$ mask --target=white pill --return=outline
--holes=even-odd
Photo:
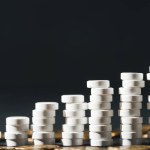
[[[79,111],[73,110],[63,110],[63,116],[66,117],[84,117],[85,115],[85,111],[83,110],[77,110]]]
[[[6,120],[6,124],[9,125],[16,125],[29,124],[29,117],[19,116],[14,116],[12,117],[7,117]]]
[[[139,145],[143,144],[142,143],[142,139],[122,139],[121,141],[121,145],[126,146]]]
[[[112,137],[111,132],[89,132],[89,138],[93,140],[97,140],[102,138],[107,139],[111,139]]]
[[[35,104],[35,109],[38,110],[58,110],[59,106],[57,102],[38,102],[36,103]]]
[[[121,124],[120,128],[121,126],[121,131],[126,132],[130,132],[134,131],[139,132],[137,131],[142,131],[142,124],[131,124],[133,125],[129,124],[131,125],[127,124]]]
[[[22,125],[6,125],[6,132],[16,132],[20,131],[21,132],[30,130],[29,129],[29,124],[24,124]]]
[[[131,80],[126,80],[122,81],[122,86],[126,88],[127,87],[141,87],[141,88],[145,87],[145,81]]]
[[[34,139],[46,139],[49,138],[47,139],[55,138],[55,136],[54,132],[33,132],[32,137]]]
[[[23,146],[27,145],[27,141],[28,143],[27,139],[22,139],[18,140],[6,140],[6,145],[9,147],[22,146]]]
[[[147,109],[150,109],[150,103],[147,103]]]
[[[61,102],[64,103],[83,103],[84,101],[84,95],[62,95],[61,98]]]
[[[111,122],[111,117],[89,117],[89,124],[95,125],[106,124],[110,124]]]
[[[141,115],[140,110],[132,109],[128,109],[130,110],[119,110],[118,113],[119,116],[128,117],[132,117],[133,116],[137,117]]]
[[[138,131],[139,132],[121,132],[121,138],[124,139],[131,139],[138,138],[142,138],[142,132]]]
[[[55,124],[55,118],[51,117],[53,118],[44,118],[32,117],[32,123],[35,125],[46,125]]]
[[[56,116],[56,111],[55,110],[49,111],[51,110],[38,110],[34,109],[36,110],[32,110],[32,116],[37,117],[52,117]]]
[[[87,124],[87,117],[84,117],[80,118],[65,118],[65,120],[66,124],[71,125],[83,124]]]
[[[109,117],[113,116],[113,110],[91,110],[91,117]]]
[[[49,132],[53,131],[53,125],[32,125],[32,128],[33,132]]]
[[[148,122],[150,125],[150,117],[148,117]]]
[[[141,93],[141,88],[135,87],[130,87],[126,88],[120,87],[119,90],[119,94],[128,95],[140,95]]]
[[[109,125],[89,125],[89,131],[94,132],[99,132],[112,131],[112,125],[108,124]]]
[[[110,81],[108,80],[91,80],[87,81],[87,87],[90,88],[106,88],[110,87]]]
[[[121,120],[121,124],[139,124],[143,123],[143,118],[141,117],[121,117],[120,120]]]
[[[120,95],[120,101],[125,102],[142,102],[143,98],[143,96],[141,95]]]
[[[92,140],[94,139],[90,140],[90,145],[93,146],[111,146],[113,144],[113,140],[111,139],[104,139],[100,140],[102,139],[98,140]]]
[[[96,95],[109,95],[114,94],[114,89],[112,88],[92,88],[91,90],[91,94]]]
[[[13,140],[18,139],[24,139],[28,138],[28,135],[24,132],[13,132],[15,133],[11,132],[6,132],[4,133],[5,139],[9,139],[7,140],[11,139],[15,139]]]
[[[68,104],[67,102],[66,107],[66,109],[69,110],[87,110],[88,108],[88,104],[86,103],[78,103]]]
[[[142,103],[138,102],[120,102],[120,109],[142,109]]]
[[[62,138],[65,139],[82,139],[84,135],[84,133],[82,132],[62,132]]]
[[[79,146],[83,145],[83,139],[62,139],[62,145],[65,146]]]
[[[139,73],[129,72],[125,72],[121,73],[121,79],[124,80],[143,80],[143,73]]]
[[[150,80],[150,73],[147,73],[146,76],[147,76],[147,80]]]
[[[148,95],[148,102],[150,102],[150,95]]]
[[[101,102],[92,102],[88,103],[88,108],[92,110],[106,109],[111,109],[111,103]]]
[[[90,102],[112,102],[113,96],[111,95],[90,95]]]
[[[84,125],[73,125],[63,124],[63,126],[62,127],[64,132],[79,132],[84,131]]]
[[[55,139],[51,138],[53,139],[39,139],[41,140],[37,139],[34,139],[34,145],[40,146],[41,145],[54,145],[55,143]]]

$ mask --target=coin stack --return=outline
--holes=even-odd
[[[113,142],[111,134],[112,128],[111,122],[111,118],[113,115],[113,110],[111,110],[112,94],[114,94],[114,89],[110,87],[110,81],[108,80],[90,80],[88,81],[87,82],[87,87],[92,89],[91,90],[90,101],[88,105],[90,110],[91,110],[91,117],[89,117],[89,135],[91,146],[110,146],[112,143]]]
[[[150,95],[148,95],[148,98],[147,109],[150,110]],[[150,81],[150,73],[148,73],[147,74],[147,80]],[[150,138],[150,131],[148,131],[148,138]],[[150,124],[150,116],[148,119],[148,123]],[[150,66],[149,68],[149,72],[150,72]]]
[[[32,112],[32,120],[33,126],[32,124],[33,133],[32,137],[34,141],[34,145],[54,144],[55,144],[55,139],[54,126],[55,122],[56,110],[58,110],[58,103],[54,102],[38,102],[36,103],[35,104],[35,108]]]
[[[120,109],[118,112],[118,113],[121,118],[121,139],[122,145],[130,146],[131,145],[136,145],[141,143],[142,133],[142,128],[143,118],[141,117],[141,113],[140,109],[142,109],[142,100],[143,98],[141,94],[141,87],[142,89],[145,85],[145,81],[143,81],[143,74],[141,73],[131,73],[125,72],[127,73],[121,73],[122,86],[124,86],[119,88],[120,100]]]
[[[87,109],[87,103],[84,102],[84,96],[82,95],[62,95],[61,99],[62,103],[66,103],[66,110],[63,110],[63,117],[65,117],[65,124],[62,125],[63,132],[62,133],[62,142],[63,146],[76,146],[83,145],[84,132],[84,124],[87,124],[87,118],[85,114],[85,110]]]
[[[22,146],[27,144],[28,138],[27,132],[29,129],[29,119],[28,117],[20,116],[15,116],[13,117],[7,117],[6,120],[6,131],[4,136],[5,136],[6,141],[6,145],[9,146]]]

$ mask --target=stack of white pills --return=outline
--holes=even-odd
[[[84,131],[84,124],[87,124],[87,117],[85,117],[85,111],[87,108],[87,103],[84,102],[84,96],[82,95],[63,95],[61,98],[62,103],[66,103],[66,110],[63,110],[63,115],[65,118],[65,124],[63,124],[62,129],[63,129],[62,136],[62,142],[63,146],[76,146],[83,145]]]
[[[148,98],[147,109],[150,110],[150,95],[148,95]],[[147,73],[147,80],[150,81],[150,73]],[[150,138],[150,131],[148,131],[148,138]],[[150,118],[148,118],[148,122],[150,125]],[[149,66],[149,70],[150,72],[150,68]]]
[[[90,88],[91,88],[91,92],[90,99],[89,108],[91,111],[91,117],[89,117],[89,135],[91,146],[110,146],[112,143],[113,142],[111,134],[112,128],[111,122],[111,118],[113,115],[113,110],[111,110],[112,94],[114,94],[114,89],[110,87],[110,82],[107,80],[90,80],[88,81],[87,82],[87,87]]]
[[[120,100],[120,109],[118,112],[118,113],[121,118],[121,139],[122,145],[126,145],[127,146],[132,145],[136,145],[141,143],[142,133],[142,127],[143,119],[141,116],[140,108],[141,110],[142,108],[142,100],[143,98],[141,94],[141,87],[142,89],[145,85],[145,81],[143,81],[143,74],[141,73],[121,73],[122,86],[124,86],[119,88]]]
[[[20,116],[17,116],[13,117],[7,117],[6,120],[6,130],[5,134],[6,144],[8,146],[21,146],[26,145],[28,141],[28,137],[27,132],[29,129],[29,119],[28,117]]]
[[[55,139],[54,126],[55,122],[56,110],[58,110],[58,103],[54,102],[38,102],[36,103],[35,104],[35,110],[32,111],[32,120],[33,126],[32,124],[33,133],[32,137],[34,141],[34,145],[54,144],[55,144]]]

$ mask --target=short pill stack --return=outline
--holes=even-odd
[[[147,109],[150,110],[150,95],[148,95],[148,98]],[[150,73],[148,73],[147,74],[147,80],[150,81]],[[150,131],[148,131],[148,138],[150,138]],[[150,124],[150,116],[148,119],[148,123]],[[150,72],[150,66],[149,68],[149,72]]]
[[[124,86],[119,88],[120,100],[120,109],[118,112],[118,113],[121,118],[121,139],[122,145],[128,146],[132,145],[136,145],[141,143],[142,133],[142,127],[143,119],[141,116],[140,108],[141,110],[142,108],[142,102],[143,98],[141,94],[141,87],[142,89],[145,85],[145,81],[143,81],[143,74],[141,73],[131,73],[125,72],[127,73],[121,73],[122,86]]]
[[[87,82],[87,87],[92,89],[91,90],[90,101],[88,105],[90,110],[91,110],[91,117],[89,117],[89,135],[91,146],[108,146],[112,145],[113,140],[112,139],[111,130],[112,132],[111,118],[113,115],[113,110],[111,110],[112,94],[114,94],[114,89],[110,87],[110,81],[108,80],[90,80],[88,81]]]
[[[33,133],[32,138],[34,141],[34,145],[54,144],[55,144],[55,139],[54,126],[55,122],[56,110],[58,110],[58,103],[54,102],[38,102],[36,103],[35,104],[35,108],[32,112],[32,120],[33,126],[32,124]]]
[[[5,136],[6,141],[6,145],[9,146],[22,146],[26,145],[28,141],[28,137],[27,132],[29,129],[29,119],[28,117],[20,116],[16,116],[12,117],[7,117],[6,120],[6,131],[4,136]]]
[[[85,110],[87,109],[87,103],[84,102],[84,96],[82,95],[62,95],[61,99],[62,103],[66,103],[66,110],[63,110],[63,115],[65,118],[65,124],[62,125],[63,132],[62,133],[62,142],[63,146],[76,146],[83,145],[84,131],[84,124],[87,124],[87,118],[85,114]]]

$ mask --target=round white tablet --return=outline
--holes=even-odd
[[[69,110],[87,110],[88,108],[88,104],[86,103],[78,103],[68,104],[67,102],[66,107],[66,109]]]
[[[148,102],[150,102],[150,95],[148,95]]]
[[[113,96],[111,95],[90,95],[90,102],[112,102]]]
[[[64,103],[83,103],[84,101],[84,95],[62,95],[61,98],[61,102]]]
[[[24,132],[6,132],[4,133],[5,139],[15,139],[13,140],[18,139],[24,139],[28,138],[27,134]]]
[[[134,131],[139,132],[137,131],[142,131],[142,124],[131,124],[133,125],[129,124],[131,125],[127,124],[122,124],[120,125],[121,131],[126,132],[130,132]]]
[[[141,132],[139,131],[137,132],[121,132],[121,138],[124,139],[129,139],[138,138],[142,138],[142,130]]]
[[[131,80],[123,80],[122,82],[122,86],[126,88],[127,87],[141,87],[141,88],[145,87],[145,81]]]
[[[87,117],[84,117],[80,118],[65,118],[65,120],[66,124],[71,125],[83,124],[87,124]]]
[[[62,145],[65,146],[79,146],[83,145],[83,139],[62,139]]]
[[[109,117],[113,116],[113,110],[91,110],[91,117]]]
[[[111,146],[113,144],[113,140],[111,139],[104,139],[100,140],[102,139],[98,140],[92,140],[94,139],[90,140],[90,145],[93,146]]]
[[[143,118],[141,117],[122,117],[120,118],[121,124],[139,124],[143,123]]]
[[[58,110],[59,106],[57,102],[38,102],[36,103],[35,104],[35,109],[40,110]]]
[[[82,132],[62,132],[62,138],[65,139],[82,139],[84,137],[84,133]]]
[[[49,132],[53,131],[53,125],[33,125],[32,128],[33,132]]]
[[[56,111],[55,110],[49,111],[51,110],[38,110],[34,109],[36,110],[32,110],[32,116],[37,117],[52,117],[56,116]]]
[[[120,102],[120,109],[142,109],[142,103],[138,102]]]
[[[147,76],[147,80],[150,80],[150,73],[147,73],[146,76]]]
[[[124,80],[143,80],[143,73],[139,73],[129,72],[125,72],[121,73],[121,79]]]
[[[106,124],[110,124],[111,122],[111,117],[89,117],[89,124],[95,125]]]
[[[91,94],[96,95],[109,95],[114,94],[114,89],[112,88],[92,88],[91,90]]]
[[[9,147],[22,146],[28,145],[27,144],[27,139],[20,139],[22,140],[17,141],[19,140],[6,140],[6,145]]]
[[[132,109],[128,109],[130,110],[119,110],[118,113],[119,116],[128,117],[132,117],[133,116],[137,117],[141,115],[140,110]]]
[[[111,103],[105,102],[92,102],[88,103],[88,108],[92,110],[106,109],[111,109]]]
[[[62,127],[64,132],[80,132],[84,131],[84,125],[73,125],[63,124],[63,126]]]
[[[126,88],[120,87],[119,90],[119,94],[128,95],[140,95],[141,93],[141,88],[135,87],[130,87]]]
[[[141,145],[142,143],[142,139],[122,139],[121,142],[122,145],[125,146],[137,145]]]
[[[35,125],[46,125],[55,124],[55,118],[51,117],[53,118],[44,118],[32,117],[32,123]]]
[[[141,95],[120,95],[120,101],[127,102],[142,102],[143,100],[143,96]]]
[[[101,132],[112,131],[112,125],[108,124],[109,125],[89,125],[89,131],[94,132]]]
[[[54,132],[33,132],[32,137],[34,139],[48,139],[55,138],[55,136]]]
[[[106,88],[110,87],[110,81],[108,80],[91,80],[87,81],[87,87],[90,88]]]
[[[9,125],[16,125],[29,124],[29,117],[19,116],[14,116],[12,117],[7,117],[6,120],[6,124]]]
[[[150,103],[147,103],[147,109],[150,109]]]
[[[37,139],[34,139],[34,145],[40,146],[41,145],[54,145],[55,143],[55,139],[51,138],[53,139],[39,139],[41,140]]]
[[[85,115],[85,111],[83,110],[77,110],[79,111],[73,110],[63,110],[63,116],[66,117],[84,117]]]
[[[29,129],[29,124],[25,124],[21,125],[15,125],[17,126],[13,125],[6,125],[6,132],[16,132],[20,131],[21,132],[30,130]]]
[[[107,139],[111,139],[112,137],[111,132],[89,132],[89,138],[93,140],[98,140],[102,138]]]

